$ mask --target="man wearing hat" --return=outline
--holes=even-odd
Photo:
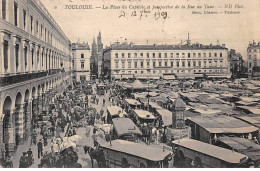
[[[41,138],[37,144],[38,150],[38,157],[39,159],[42,155],[43,157],[43,146]]]
[[[23,156],[21,156],[19,166],[19,168],[28,168],[29,166],[27,153],[25,152],[23,152]]]
[[[33,153],[30,147],[27,152],[28,156],[28,163],[30,167],[33,163]]]

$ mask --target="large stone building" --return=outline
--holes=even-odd
[[[260,77],[260,42],[257,43],[253,41],[253,43],[249,43],[249,45],[247,49],[247,53],[248,67],[248,76],[251,77]]]
[[[228,59],[230,63],[230,70],[232,74],[233,77],[235,78],[239,78],[243,76],[244,76],[244,64],[243,64],[244,62],[241,54],[236,52],[234,49],[231,49],[229,52]]]
[[[90,72],[90,63],[91,53],[90,48],[88,44],[83,42],[84,43],[73,43],[72,46],[72,64],[73,76],[74,80],[78,82],[83,81],[89,81],[91,73]]]
[[[104,72],[111,80],[125,78],[152,78],[156,79],[169,77],[171,75],[186,79],[189,78],[202,77],[206,75],[208,77],[231,77],[228,59],[228,50],[223,43],[223,46],[217,45],[190,44],[189,42],[185,45],[135,45],[132,43],[129,44],[125,43],[121,44],[117,43],[112,45],[104,50]]]
[[[27,140],[31,132],[32,125],[36,125],[37,115],[42,113],[48,105],[55,93],[62,89],[71,82],[71,47],[70,42],[66,36],[39,0],[1,0],[0,25],[0,79],[0,159],[4,153],[5,150],[12,154],[15,150],[17,146]]]

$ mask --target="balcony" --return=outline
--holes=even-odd
[[[5,76],[0,78],[0,85],[1,87],[10,85],[26,81],[39,78],[49,76],[47,75],[52,75],[56,74],[61,73],[61,69],[54,69],[50,70],[41,72],[33,73],[28,73],[16,75],[9,76]]]

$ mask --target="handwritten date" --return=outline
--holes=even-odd
[[[125,18],[129,16],[131,17],[135,17],[139,19],[140,20],[144,18],[149,18],[147,17],[154,16],[152,17],[156,20],[160,19],[164,19],[164,20],[168,18],[169,18],[168,13],[166,12],[160,12],[160,11],[152,13],[150,10],[145,10],[137,11],[135,10],[133,11],[129,13],[128,13],[125,11],[121,11],[119,17],[120,18]]]

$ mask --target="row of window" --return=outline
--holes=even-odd
[[[157,57],[162,58],[163,54],[164,56],[164,58],[169,58],[167,57],[174,58],[174,56],[177,58],[181,57],[180,56],[184,58],[186,57],[191,58],[191,57],[195,58],[198,57],[198,58],[202,57],[202,54],[204,58],[209,57],[221,57],[222,59],[223,55],[222,52],[218,53],[214,52],[216,53],[174,53],[176,54],[172,53],[159,53],[158,52]],[[150,55],[152,55],[152,58],[156,58],[156,53],[146,53],[146,58],[150,58]],[[143,58],[144,57],[144,53],[139,53],[139,57]],[[131,55],[131,53],[127,53],[127,57],[129,58],[133,57]],[[136,58],[138,57],[138,53],[133,53],[135,59]],[[115,58],[119,58],[119,53],[115,53]],[[125,58],[125,53],[121,53],[121,58]]]
[[[84,57],[84,53],[82,53],[81,56],[82,60]],[[75,53],[72,53],[73,58],[75,58]]]
[[[44,55],[45,56],[45,64],[45,69],[51,68],[54,69],[54,67],[59,67],[58,64],[59,61],[58,56],[51,56],[51,55],[47,53],[46,56],[44,54],[43,50],[42,52],[41,55],[39,50],[31,49],[31,64],[33,67],[35,63],[34,58],[35,60],[35,52],[36,54],[36,61],[38,65],[41,59],[41,64],[43,68],[44,62]],[[24,65],[26,71],[28,64],[28,52],[29,50],[27,46],[24,47],[23,51],[23,55],[20,55],[20,49],[21,49],[19,44],[15,44],[14,49],[15,62],[16,70],[17,72],[20,64],[19,61],[23,58]],[[9,67],[9,61],[10,51],[9,42],[6,40],[4,40],[3,45],[3,51],[4,63],[4,67],[5,71],[7,71]],[[49,63],[47,62],[48,60],[49,62]]]
[[[40,24],[38,20],[35,21],[33,16],[31,14],[30,17],[30,26],[29,31],[31,34],[36,36],[42,40],[52,45],[53,45],[53,37],[52,33],[45,28],[43,24]],[[13,9],[14,25],[18,27],[20,18],[23,20],[23,25],[20,27],[26,31],[27,25],[27,16],[28,18],[27,12],[24,8],[22,11],[22,12],[19,12],[18,3],[16,2],[14,2]],[[2,0],[2,19],[6,20],[7,18],[7,0]],[[56,39],[54,39],[54,41],[55,47],[60,49],[62,47],[64,48],[63,44],[62,46],[60,40]],[[22,17],[19,16],[20,13],[21,13],[22,13]]]
[[[192,61],[194,62],[189,61],[185,62],[186,61],[179,62],[181,61],[176,61],[176,67],[180,67],[180,64],[182,64],[182,67],[201,67],[202,65],[202,61]],[[145,62],[141,61],[139,66],[137,61],[135,61],[134,64],[134,68],[138,68],[138,67],[144,68],[144,63]],[[168,62],[164,62],[164,67],[172,67],[174,66],[174,62],[173,61],[169,63]],[[209,66],[211,67],[213,63],[214,66],[218,66],[218,61],[208,61]],[[155,67],[162,67],[162,61],[161,63],[159,60],[158,65],[156,65],[156,62],[152,62],[152,66]],[[115,64],[115,68],[119,68],[119,62],[116,61]],[[125,68],[125,63],[123,60],[121,63],[121,67],[124,68]],[[146,63],[146,67],[148,68],[150,67],[150,63],[148,60]],[[132,66],[132,62],[128,62],[128,68],[131,68]],[[223,61],[219,61],[219,66],[223,66]],[[203,62],[204,66],[205,68],[207,64],[207,62],[206,61]]]
[[[85,61],[81,61],[81,69],[85,69]],[[72,62],[72,67],[75,68],[75,63],[73,59]]]
[[[249,52],[260,52],[260,49],[250,49]]]
[[[257,60],[257,55],[255,53],[254,58],[254,60]],[[250,60],[252,57],[252,55],[247,56],[249,57]]]
[[[177,71],[171,70],[152,70],[148,72],[149,71],[144,71],[140,70],[142,71],[122,71],[121,74],[135,74],[141,73],[142,74],[153,73],[157,74],[155,73],[182,73],[185,71],[181,70],[175,70]],[[206,70],[207,69],[203,70],[185,70],[188,71],[184,73],[203,73],[201,72],[205,73],[209,72],[210,73],[214,72],[217,73],[221,73],[225,71],[222,69],[212,69]],[[114,73],[116,74],[120,74],[121,73]]]
[[[252,62],[249,62],[249,68],[255,67],[259,66],[258,65],[257,61],[254,61],[252,65]],[[260,61],[259,62],[260,64]]]

